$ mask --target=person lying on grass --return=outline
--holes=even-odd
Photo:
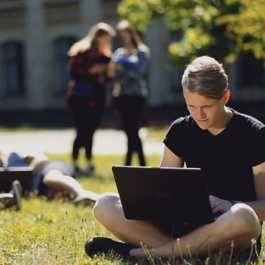
[[[49,160],[47,156],[41,153],[13,152],[9,154],[5,154],[0,151],[0,164],[7,168],[12,167],[31,167],[33,171],[32,191],[36,193],[40,196],[47,196],[48,199],[52,199],[55,195],[60,194],[68,196],[73,197],[73,203],[76,205],[82,204],[89,205],[94,204],[97,199],[99,195],[91,191],[85,190],[75,178],[75,174],[73,168],[66,163],[62,161],[58,160]]]
[[[127,220],[124,215],[119,195],[115,193],[103,193],[94,206],[94,214],[100,223],[122,242],[117,242],[105,237],[93,238],[86,243],[85,248],[87,254],[92,257],[97,253],[106,253],[115,252],[125,257],[144,257],[147,252],[154,257],[168,258],[173,257],[186,257],[192,255],[203,257],[222,249],[230,254],[231,248],[236,255],[250,255],[253,242],[256,242],[257,251],[253,251],[253,257],[258,255],[261,248],[261,223],[265,218],[265,125],[253,117],[246,115],[226,106],[230,98],[230,91],[228,87],[228,78],[221,63],[208,56],[203,56],[195,59],[187,66],[182,78],[183,93],[189,114],[185,117],[181,117],[175,120],[170,127],[164,140],[165,147],[160,167],[181,167],[185,166],[201,168],[206,176],[212,210],[217,219],[213,222],[188,231],[179,231],[178,227],[172,227],[167,224],[167,220],[162,224],[147,221]],[[170,231],[174,231],[173,236]]]

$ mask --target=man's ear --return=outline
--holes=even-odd
[[[228,104],[227,103],[229,100],[231,96],[231,91],[228,89],[227,88],[224,92],[224,97],[223,95],[224,100],[224,104]]]

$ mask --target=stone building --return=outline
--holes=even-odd
[[[66,53],[72,43],[86,35],[90,27],[96,23],[103,21],[115,26],[119,19],[116,10],[119,0],[0,0],[0,125],[7,120],[26,120],[26,116],[35,114],[39,117],[48,117],[45,113],[51,114],[60,112],[64,115],[67,110],[65,98],[69,76],[66,71],[68,59]],[[168,69],[167,64],[168,57],[167,48],[171,35],[165,28],[162,23],[157,23],[151,26],[143,38],[151,50],[151,61],[147,77],[150,91],[149,104],[150,108],[158,108],[178,105],[183,103],[180,83],[180,79],[183,69]],[[229,67],[230,82],[234,100],[241,102],[260,102],[265,100],[265,84],[264,69],[261,63],[250,58],[240,58],[235,65]]]

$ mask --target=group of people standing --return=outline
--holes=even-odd
[[[105,107],[107,84],[113,83],[112,99],[114,109],[120,114],[122,125],[127,137],[128,144],[127,149],[127,153],[124,164],[130,166],[133,153],[136,152],[139,158],[139,163],[142,167],[146,165],[142,144],[139,134],[141,115],[146,103],[148,92],[145,76],[147,69],[150,53],[148,48],[144,43],[135,29],[128,20],[123,20],[117,24],[116,31],[108,24],[101,22],[93,26],[89,31],[88,35],[79,41],[73,44],[68,53],[70,60],[68,70],[71,77],[67,99],[68,105],[73,115],[76,131],[76,138],[74,139],[72,153],[72,161],[76,173],[91,174],[94,170],[92,158],[93,136],[101,121]],[[86,164],[85,169],[81,170],[78,161],[81,148],[85,148]],[[120,47],[113,52],[112,47],[112,38],[117,35]]]
[[[94,204],[98,198],[99,194],[84,189],[75,178],[80,174],[91,174],[94,170],[92,159],[93,136],[101,121],[105,106],[107,85],[113,82],[113,105],[120,114],[124,130],[128,139],[128,149],[125,164],[130,165],[133,153],[138,152],[140,165],[146,165],[141,141],[138,132],[140,125],[141,114],[147,98],[147,87],[145,79],[149,56],[149,50],[133,27],[128,21],[124,20],[117,24],[117,32],[109,25],[102,22],[93,26],[85,37],[72,45],[68,52],[70,58],[68,70],[71,78],[67,95],[67,102],[73,115],[76,131],[76,136],[73,143],[72,156],[73,168],[62,161],[50,160],[43,154],[36,154],[20,153],[15,151],[10,154],[5,154],[0,151],[0,165],[7,168],[20,166],[32,168],[33,172],[32,189],[37,195],[46,196],[49,200],[59,193],[69,196],[75,205],[83,204],[88,205]],[[2,193],[0,197],[0,205],[6,208],[15,206],[17,210],[21,209],[22,186],[19,181],[14,181],[12,185],[10,192]],[[81,170],[78,161],[81,148],[85,148],[86,164],[85,169]],[[121,47],[113,52],[112,39],[116,34]]]

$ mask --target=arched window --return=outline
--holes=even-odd
[[[70,47],[76,40],[75,38],[71,37],[66,37],[55,40],[53,44],[54,62],[54,87],[53,91],[54,96],[58,97],[66,95],[65,94],[67,89],[67,85],[69,81],[69,75],[67,71],[67,66],[69,58],[68,59],[67,53]]]
[[[1,45],[1,97],[16,97],[24,95],[24,88],[23,57],[23,47],[22,43],[18,42],[7,42]]]

